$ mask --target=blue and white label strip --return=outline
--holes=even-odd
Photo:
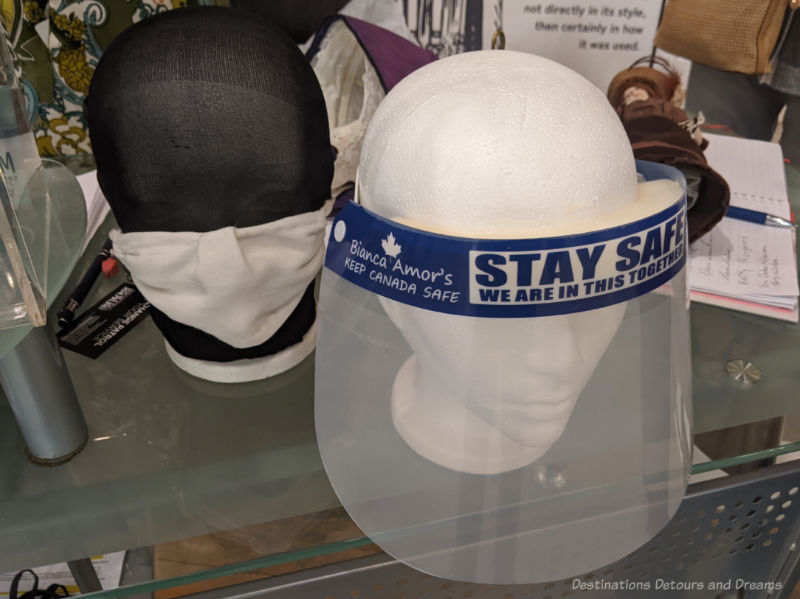
[[[685,201],[681,199],[667,209],[641,220],[616,227],[579,235],[517,240],[489,240],[460,238],[435,234],[404,226],[380,217],[350,202],[334,221],[324,266],[348,281],[374,293],[405,304],[444,313],[482,317],[528,317],[567,314],[595,309],[629,300],[649,292],[670,281],[685,265]]]
[[[576,235],[547,238],[504,240],[471,239],[441,235],[405,226],[383,218],[350,201],[333,223],[324,266],[359,287],[398,302],[438,312],[477,317],[527,317],[561,315],[596,309],[630,300],[654,290],[668,282],[685,267],[686,255],[686,205],[685,196],[659,212],[624,225]],[[637,168],[648,180],[671,179],[686,187],[681,172],[666,165],[637,161]]]

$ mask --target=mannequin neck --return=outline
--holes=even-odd
[[[463,398],[457,398],[412,356],[401,367],[395,379],[392,394],[392,417],[396,430],[408,445],[421,456],[437,464],[455,471],[482,475],[497,474],[525,466],[536,460],[545,452],[546,448],[525,446],[512,439],[468,409]]]

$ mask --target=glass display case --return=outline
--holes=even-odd
[[[154,591],[163,598],[300,571],[379,552],[343,512],[324,472],[316,444],[313,417],[313,355],[285,374],[260,382],[230,385],[200,381],[180,371],[167,358],[161,336],[148,318],[95,361],[67,351],[64,355],[90,430],[90,441],[81,453],[64,465],[47,469],[27,462],[23,442],[6,402],[0,406],[0,471],[4,472],[0,503],[0,569],[5,572],[123,550],[146,556],[144,568],[124,567],[121,587],[92,593],[91,597],[119,597]],[[694,464],[694,475],[756,463],[769,468],[780,455],[792,461],[800,450],[800,408],[795,387],[800,379],[800,329],[798,325],[694,303],[691,309],[693,341],[694,439],[711,458]],[[65,285],[63,273],[70,272],[82,244],[76,239],[70,250],[52,258],[56,276],[50,276],[50,289],[70,290],[100,247],[113,223],[110,218],[94,238]],[[758,381],[736,380],[725,368],[735,358],[752,364]],[[800,170],[786,167],[792,206],[800,210]],[[121,282],[122,276],[101,280],[85,303],[91,305]],[[82,206],[70,206],[67,215],[80,230]],[[66,297],[50,303],[51,318]]]

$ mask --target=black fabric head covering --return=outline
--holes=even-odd
[[[335,14],[348,3],[348,0],[231,0],[231,6],[256,13],[285,30],[297,44],[304,42],[319,29],[326,17]]]
[[[211,231],[230,226],[245,228],[320,209],[330,193],[333,165],[325,103],[317,79],[301,52],[284,31],[253,14],[229,8],[199,7],[166,12],[132,26],[113,41],[97,65],[86,104],[87,118],[101,187],[123,232],[156,231]],[[236,349],[195,328],[176,323],[154,308],[152,317],[174,349],[186,357],[221,362],[270,355],[300,341],[316,318],[312,284],[291,317],[271,339],[256,348]]]

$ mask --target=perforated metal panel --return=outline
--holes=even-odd
[[[768,588],[741,588],[743,584],[755,585],[788,580],[790,573],[786,566],[800,531],[800,462],[793,462],[740,476],[717,479],[691,486],[676,515],[664,530],[645,546],[614,564],[572,579],[533,585],[484,585],[447,581],[418,572],[383,555],[346,562],[297,574],[225,589],[212,595],[230,597],[241,595],[304,599],[560,599],[566,597],[596,598],[657,596],[683,598],[778,597],[783,593],[777,587],[768,595]],[[711,588],[712,583],[729,583],[731,589]]]

